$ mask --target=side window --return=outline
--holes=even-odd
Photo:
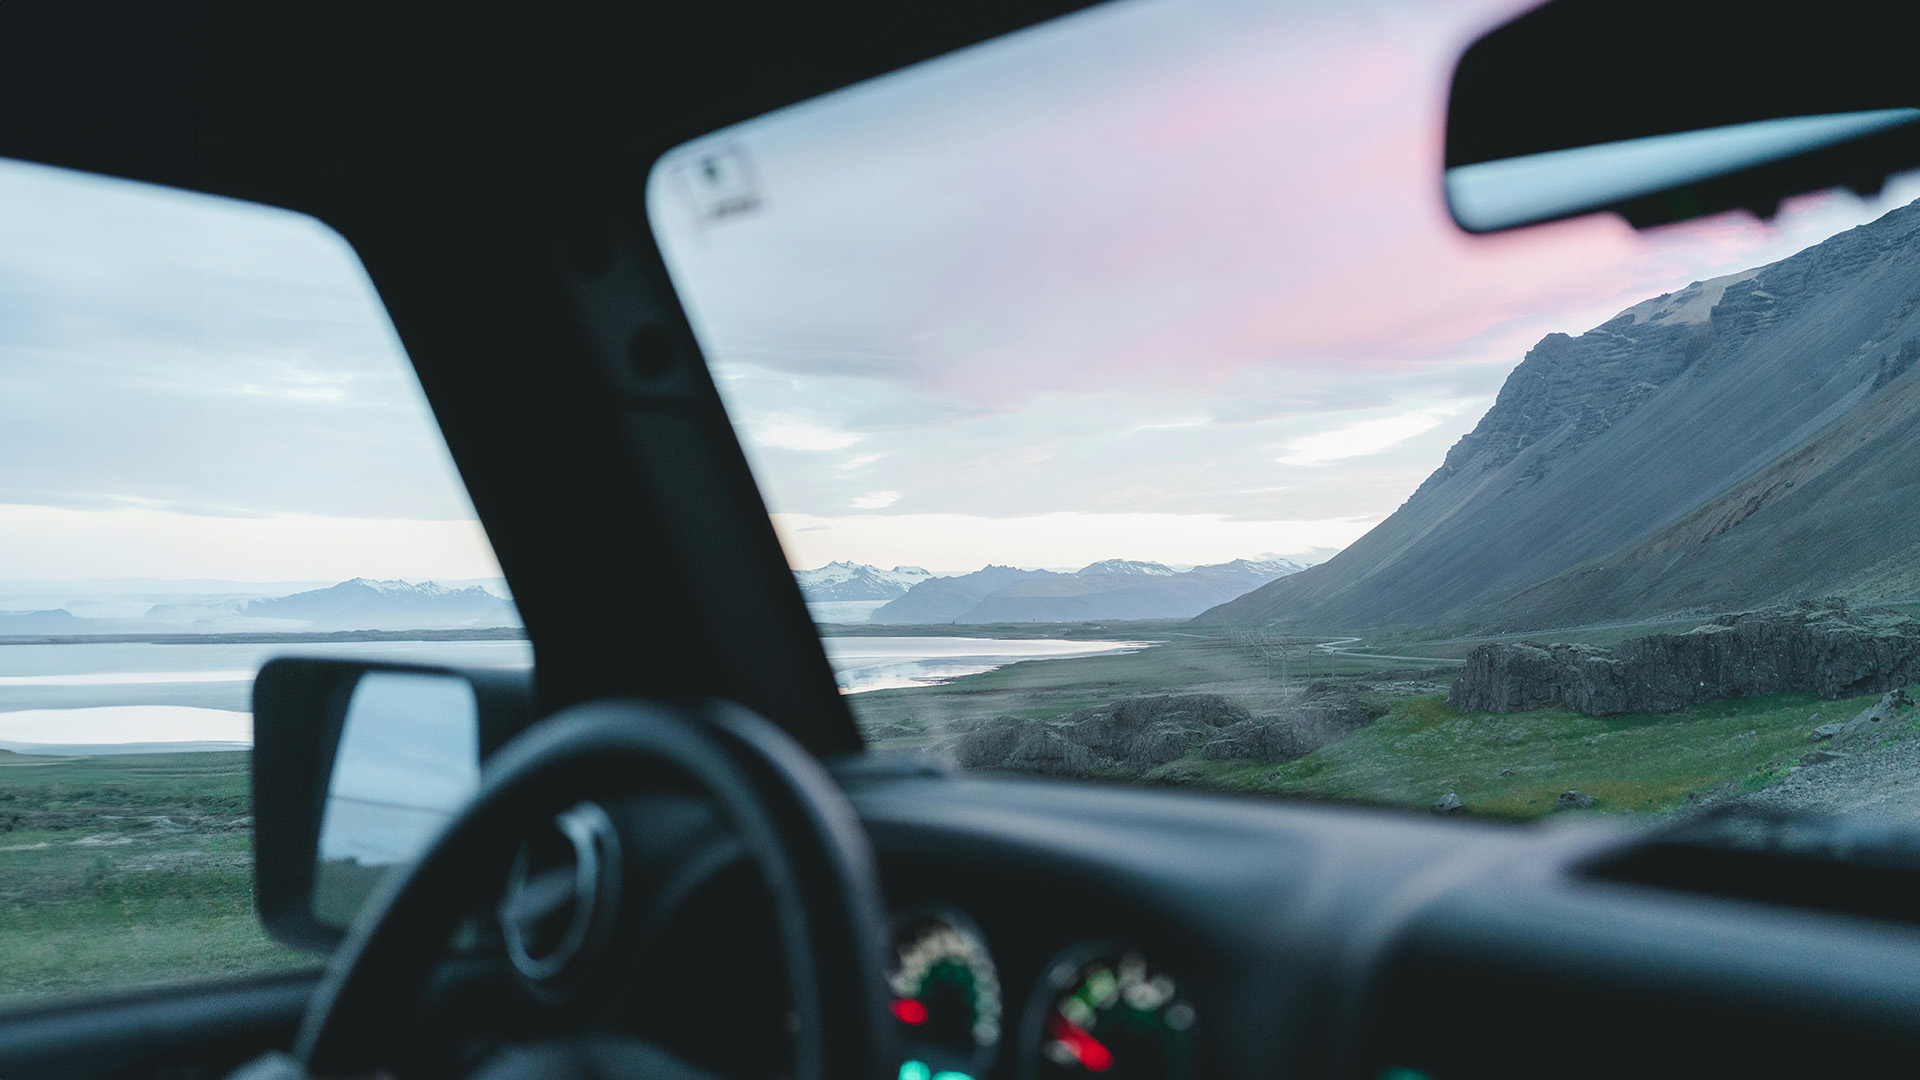
[[[266,938],[252,908],[249,800],[250,682],[263,661],[280,654],[368,656],[480,666],[525,666],[531,659],[511,599],[406,358],[360,265],[342,238],[312,219],[286,211],[0,160],[0,1009],[66,996],[258,973],[317,963]]]

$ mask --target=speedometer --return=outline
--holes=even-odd
[[[1196,1010],[1171,975],[1149,963],[1138,951],[1091,943],[1065,952],[1047,968],[1028,1012],[1023,1033],[1023,1050],[1028,1056],[1024,1075],[1032,1080],[1089,1080],[1093,1076],[1130,1080],[1187,1080],[1194,1072]]]
[[[906,1053],[898,1080],[977,1080],[991,1066],[1002,1036],[1001,986],[984,938],[972,921],[951,908],[925,908],[895,920],[894,965],[888,976],[893,994],[892,1012],[899,1022]]]

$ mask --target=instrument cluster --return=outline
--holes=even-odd
[[[985,1080],[990,1076],[1037,1080],[1186,1080],[1196,1074],[1198,1013],[1174,975],[1135,949],[1115,942],[1087,941],[1071,945],[1042,966],[1038,982],[1026,995],[1009,1056],[1001,1053],[1009,1030],[1007,1004],[990,946],[975,922],[954,907],[935,905],[907,910],[895,918],[890,983],[904,1051],[898,1080]]]

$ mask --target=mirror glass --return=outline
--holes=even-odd
[[[1454,219],[1470,232],[1490,232],[1590,211],[1790,158],[1920,121],[1920,109],[1899,108],[1817,116],[1791,117],[1579,147],[1449,168],[1445,175],[1445,192]]]
[[[386,868],[412,860],[447,820],[479,787],[478,702],[470,683],[453,675],[374,671],[360,677],[349,700],[325,804],[318,846],[312,910],[319,920],[342,926],[349,922]]]

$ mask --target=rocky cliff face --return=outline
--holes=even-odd
[[[1920,474],[1920,237],[1920,205],[1915,203],[1767,267],[1704,282],[1637,305],[1582,335],[1547,335],[1512,372],[1492,408],[1394,515],[1331,561],[1265,586],[1200,617],[1218,625],[1282,625],[1322,631],[1408,626],[1509,630],[1572,625],[1685,611],[1751,608],[1834,592],[1892,597],[1920,586],[1920,520],[1906,510]]]
[[[1670,711],[1710,701],[1787,692],[1812,692],[1829,699],[1886,691],[1920,680],[1920,622],[1902,615],[1857,613],[1838,602],[1810,602],[1788,609],[1725,616],[1684,633],[1655,635],[1624,641],[1610,650],[1586,645],[1489,644],[1475,648],[1450,692],[1448,703],[1461,712],[1513,712],[1560,705],[1591,715]]]

